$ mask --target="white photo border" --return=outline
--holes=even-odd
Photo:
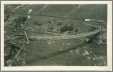
[[[1,70],[4,71],[112,71],[112,1],[1,1]],[[7,4],[107,4],[107,66],[10,66],[8,67],[4,66],[4,5]]]

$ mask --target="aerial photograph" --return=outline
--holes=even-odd
[[[7,66],[106,66],[107,64],[107,5],[105,4],[5,4],[4,7],[4,65]]]

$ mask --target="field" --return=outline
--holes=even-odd
[[[5,25],[4,24],[5,31],[4,36],[5,34],[5,49],[4,47],[5,53],[4,52],[5,61],[5,65],[8,66],[96,66],[100,66],[107,65],[107,47],[106,40],[107,34],[106,36],[107,30],[107,6],[105,5],[95,5],[97,4],[91,5],[77,5],[79,4],[73,5],[21,5],[17,4],[19,5],[5,5],[5,9],[4,13],[5,15],[4,19]]]

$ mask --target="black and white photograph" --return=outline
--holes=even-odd
[[[87,1],[65,1],[67,2],[59,1],[54,2],[50,1],[45,2],[43,1],[9,1],[11,2],[6,1],[2,1],[1,8],[1,61],[3,69],[11,70],[12,69],[14,70],[19,67],[21,68],[17,69],[18,70],[24,69],[28,70],[33,68],[43,70],[45,67],[45,71],[48,67],[50,71],[52,66],[53,68],[52,70],[58,69],[59,70],[74,70],[78,70],[82,68],[85,70],[95,69],[99,70],[103,69],[107,70],[111,70],[112,64],[112,10],[111,12],[112,4],[110,1],[93,1],[95,2]],[[26,68],[29,67],[28,69]]]

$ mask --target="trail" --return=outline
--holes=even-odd
[[[54,40],[63,39],[69,39],[76,38],[74,39],[79,38],[80,38],[89,36],[97,34],[100,30],[95,30],[95,31],[87,33],[82,33],[75,35],[67,35],[61,34],[58,36],[51,36],[43,35],[45,36],[40,35],[36,35],[30,36],[30,39],[44,39],[42,40],[51,39],[56,39]]]

